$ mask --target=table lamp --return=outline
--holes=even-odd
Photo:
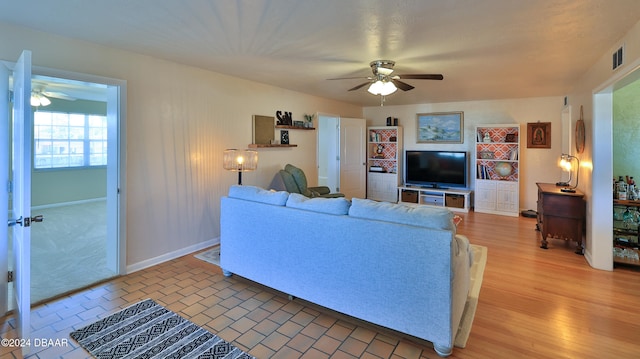
[[[567,154],[562,154],[561,157],[560,166],[564,169],[569,172],[569,180],[566,182],[558,182],[557,185],[566,186],[561,188],[561,192],[575,193],[578,185],[579,177],[580,162],[578,158],[574,156]],[[577,163],[576,170],[576,182],[574,186],[571,186],[572,177],[572,171],[573,167],[572,162],[574,159]]]

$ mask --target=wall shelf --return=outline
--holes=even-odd
[[[276,125],[275,128],[278,129],[287,129],[306,130],[315,130],[315,128],[313,127],[303,127],[299,126],[283,125]]]
[[[297,147],[297,145],[295,144],[249,144],[248,147],[251,148],[276,148],[281,147],[279,148],[293,147]]]

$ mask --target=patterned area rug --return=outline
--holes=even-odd
[[[213,334],[163,307],[151,300],[151,298],[135,304],[85,327],[71,333],[71,337],[96,358],[174,358],[178,359],[185,358],[255,359],[249,355]]]
[[[220,248],[221,247],[217,246],[211,249],[194,255],[195,258],[202,260],[215,265],[220,266]]]

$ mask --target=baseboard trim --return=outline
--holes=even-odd
[[[136,263],[126,266],[126,274],[128,274],[171,260],[175,259],[206,248],[216,245],[220,243],[220,238],[218,237],[207,241],[203,242],[187,247],[171,252],[149,259]]]

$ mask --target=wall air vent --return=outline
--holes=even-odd
[[[613,53],[612,58],[612,70],[616,70],[619,67],[624,63],[623,59],[624,51],[624,45],[617,50]]]

